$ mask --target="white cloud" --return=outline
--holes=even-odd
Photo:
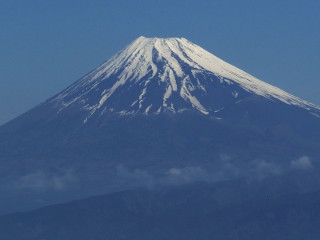
[[[313,168],[312,162],[311,161],[309,157],[307,156],[303,156],[298,159],[291,161],[291,168],[296,169],[306,170],[309,169]]]
[[[178,168],[172,168],[168,170],[166,179],[165,177],[163,181],[175,184],[185,183],[197,181],[209,181],[212,176],[205,170],[202,167],[198,166],[188,166],[190,167]]]
[[[154,183],[154,176],[143,170],[137,169],[135,169],[132,170],[122,165],[120,165],[116,167],[117,174],[120,178],[126,182],[125,184],[130,185],[138,185],[152,187]]]
[[[15,183],[14,186],[18,188],[22,188],[34,190],[38,191],[53,190],[63,190],[69,186],[71,184],[77,181],[77,179],[72,170],[67,171],[62,174],[56,175],[52,175],[45,172],[41,170],[35,172],[33,172],[20,177]]]
[[[263,179],[268,176],[273,175],[278,175],[282,174],[284,170],[283,169],[280,165],[264,160],[258,159],[260,160],[255,160],[251,163],[252,165],[252,172],[256,178],[257,176],[258,178],[259,179]]]

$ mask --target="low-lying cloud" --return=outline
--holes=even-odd
[[[270,161],[260,159],[244,162],[238,160],[227,155],[221,155],[220,158],[211,165],[172,166],[161,170],[149,170],[137,168],[131,168],[124,165],[119,165],[115,167],[114,172],[104,177],[100,175],[95,177],[105,180],[107,185],[118,189],[130,187],[146,187],[150,188],[159,185],[178,185],[196,182],[214,182],[240,178],[246,178],[254,180],[260,180],[269,177],[280,175],[292,171],[308,171],[314,169],[311,159],[307,156],[302,156],[291,161],[282,162]],[[54,174],[46,172],[43,170],[39,170],[21,176],[15,181],[7,186],[17,189],[23,189],[37,191],[62,191],[70,189],[85,181],[86,183],[96,176],[84,176],[77,174],[72,170],[69,170]]]
[[[307,156],[303,156],[298,159],[291,161],[291,165],[290,165],[292,169],[305,170],[312,169],[313,167],[313,165],[309,157]]]
[[[116,175],[122,180],[122,184],[125,184],[131,186],[139,185],[144,186],[152,187],[154,184],[154,176],[146,171],[138,169],[134,169],[132,170],[128,168],[123,165],[118,165],[116,168]]]
[[[60,191],[65,189],[70,185],[76,182],[77,182],[77,178],[74,174],[72,170],[70,170],[66,171],[61,174],[49,174],[41,170],[38,171],[34,172],[33,172],[20,177],[19,178],[14,184],[16,188],[24,189],[28,189],[38,191],[55,190]]]
[[[213,180],[213,175],[210,174],[200,166],[187,166],[189,167],[177,168],[172,168],[168,170],[166,174],[163,178],[163,182],[176,184],[187,183],[198,181],[209,181]]]
[[[127,168],[126,166],[122,165],[117,166],[116,171],[119,178],[118,182],[127,186],[144,186],[151,187],[157,185],[177,185],[201,181],[208,182],[214,182],[233,179],[240,177],[261,180],[267,177],[280,175],[293,170],[309,170],[313,168],[313,166],[310,158],[306,156],[302,156],[299,158],[291,161],[283,162],[268,161],[261,159],[256,159],[246,163],[247,164],[240,163],[227,155],[221,155],[215,167],[195,166],[172,167],[159,173],[150,172],[136,168],[134,169]]]
[[[253,175],[259,179],[262,179],[269,176],[274,175],[279,175],[283,173],[284,169],[284,167],[279,164],[278,164],[264,160],[258,159],[260,160],[255,160],[251,162],[251,171]]]

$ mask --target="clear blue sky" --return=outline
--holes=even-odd
[[[217,56],[261,79],[305,99],[320,105],[320,0],[314,0],[240,0],[178,0],[113,0],[51,0],[0,0],[0,125],[43,101],[61,90],[106,60],[140,35],[148,37],[184,37],[208,50]]]

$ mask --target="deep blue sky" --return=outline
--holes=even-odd
[[[320,105],[320,80],[319,76],[320,62],[320,0],[251,0],[209,0],[205,1],[169,0],[154,1],[150,0],[103,0],[56,0],[52,1],[36,0],[0,0],[0,124],[1,124],[29,109],[55,94],[103,62],[139,36],[152,37],[184,37],[208,50],[217,56],[261,79],[305,99]]]

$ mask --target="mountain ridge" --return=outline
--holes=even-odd
[[[242,180],[217,184],[196,183],[184,186],[164,187],[157,189],[138,189],[126,191],[115,192],[111,194],[93,197],[57,205],[49,206],[30,212],[12,214],[0,216],[0,235],[3,239],[12,240],[24,239],[28,240],[59,239],[63,240],[78,239],[159,239],[226,239],[230,240],[243,239],[300,239],[307,235],[309,239],[318,239],[319,233],[317,223],[320,219],[319,209],[320,195],[319,190],[299,193],[286,187],[286,181],[278,179],[265,182],[258,187]],[[271,184],[279,185],[278,192],[274,192]]]

